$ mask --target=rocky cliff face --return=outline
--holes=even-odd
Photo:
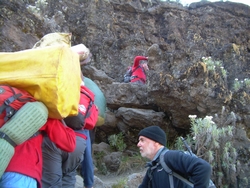
[[[105,94],[107,101],[107,116],[105,124],[97,129],[96,137],[97,141],[107,141],[108,136],[122,131],[129,145],[136,145],[138,131],[142,128],[153,124],[157,124],[166,130],[170,142],[174,140],[177,135],[187,133],[190,127],[188,115],[195,114],[199,117],[210,115],[220,114],[223,105],[228,113],[235,112],[237,119],[237,133],[234,142],[240,150],[239,157],[243,163],[239,178],[249,177],[249,167],[250,107],[249,103],[250,95],[249,75],[250,53],[250,6],[228,2],[221,2],[211,3],[207,2],[191,4],[188,8],[176,3],[141,0],[132,1],[115,0],[91,1],[75,0],[71,1],[61,0],[36,1],[32,0],[0,0],[0,48],[2,52],[18,51],[31,48],[41,37],[50,32],[72,32],[72,45],[83,43],[91,50],[93,57],[90,65],[82,67],[83,74],[96,82]],[[121,83],[127,66],[131,65],[136,55],[145,55],[149,57],[149,68],[147,84],[143,86]]]

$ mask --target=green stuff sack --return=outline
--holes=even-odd
[[[103,93],[95,82],[90,79],[86,77],[84,77],[83,81],[85,86],[92,91],[95,95],[95,99],[94,103],[98,108],[99,112],[98,116],[98,120],[96,124],[96,126],[100,126],[104,124],[105,123],[106,109],[106,99]]]
[[[1,138],[0,139],[0,179],[3,174],[9,163],[14,154],[14,148],[10,143],[5,140]]]
[[[17,145],[21,144],[30,138],[46,123],[48,116],[48,110],[45,105],[41,102],[36,101],[34,102],[28,102],[21,107],[0,129],[0,179],[14,154],[14,147]]]
[[[28,139],[42,127],[47,121],[48,115],[48,111],[45,105],[41,102],[35,101],[37,102],[28,102],[17,111],[11,119],[6,122],[0,129],[1,132],[3,132],[8,135],[11,139],[17,145],[21,144]]]

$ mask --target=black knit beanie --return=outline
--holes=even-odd
[[[138,136],[144,136],[161,144],[165,146],[166,146],[166,135],[164,131],[158,126],[153,125],[155,126],[150,126],[143,129],[139,132]]]

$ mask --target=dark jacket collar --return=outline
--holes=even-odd
[[[165,148],[166,147],[163,147],[159,149],[154,157],[152,161],[148,162],[147,162],[146,166],[149,167],[151,167],[155,165],[158,160],[159,157],[161,153]]]

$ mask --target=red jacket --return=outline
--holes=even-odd
[[[42,149],[41,147],[43,138],[42,134],[38,134],[40,135],[34,137],[19,145],[15,147],[15,152],[5,172],[14,172],[21,173],[36,179],[39,184],[38,188],[41,187],[42,169]],[[75,132],[70,128],[63,125],[60,120],[54,119],[49,118],[45,125],[40,128],[40,131],[45,131],[48,136],[56,145],[59,148],[67,152],[71,152],[74,151],[76,143],[75,136]]]
[[[143,60],[147,60],[147,57],[141,56],[136,56],[134,59],[134,63],[132,67],[132,76],[136,76],[135,78],[131,80],[131,82],[135,82],[139,80],[143,82],[145,85],[146,81],[146,74],[143,68],[141,67],[137,68],[139,65],[140,67],[140,61]]]

